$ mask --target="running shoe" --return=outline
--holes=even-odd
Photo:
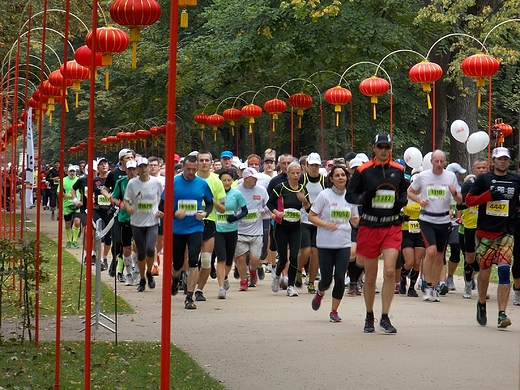
[[[262,264],[260,264],[257,269],[257,273],[259,281],[260,280],[264,280],[265,278],[265,273],[264,268]]]
[[[280,289],[285,290],[287,289],[288,285],[288,277],[286,276],[282,276],[280,280]]]
[[[302,273],[301,271],[297,271],[295,285],[295,287],[300,288],[302,287],[303,282],[302,277]]]
[[[79,248],[79,243],[77,241],[73,241],[72,244],[73,247],[75,248]]]
[[[217,275],[216,270],[214,266],[212,266],[210,272],[210,276],[212,279],[216,279],[217,277]]]
[[[323,296],[318,294],[318,292],[317,291],[314,297],[311,302],[311,306],[313,310],[317,311],[320,308],[322,299],[323,299]]]
[[[413,286],[410,286],[408,290],[407,295],[409,297],[418,297],[418,293],[417,292]]]
[[[226,289],[223,287],[219,287],[218,294],[218,299],[225,299],[226,297]]]
[[[154,276],[159,276],[159,268],[157,264],[154,264],[152,268],[151,274]]]
[[[472,297],[472,282],[470,281],[466,281],[465,284],[463,296],[464,299],[471,299]]]
[[[107,270],[108,268],[108,263],[106,258],[103,258],[101,261],[101,271]]]
[[[204,296],[203,291],[199,290],[198,289],[195,293],[195,300],[198,301],[206,301],[206,298]]]
[[[376,294],[380,293],[380,291],[378,287],[377,286],[376,284],[375,288],[375,292]]]
[[[394,294],[400,294],[400,283],[395,283],[394,290]]]
[[[296,297],[298,296],[298,292],[295,290],[294,286],[288,286],[287,289],[286,295],[290,297]]]
[[[146,281],[145,279],[140,279],[139,284],[136,291],[141,292],[145,291]]]
[[[498,323],[497,327],[502,329],[507,327],[511,325],[512,323],[505,313],[501,313],[498,317]]]
[[[247,291],[248,287],[248,283],[247,280],[241,280],[240,283],[239,287],[239,291]]]
[[[406,294],[406,286],[407,282],[406,281],[406,277],[401,277],[399,284],[399,294],[403,295]]]
[[[254,270],[250,270],[249,287],[256,287],[256,285],[258,281],[257,271],[256,269]]]
[[[271,264],[267,264],[265,271],[267,273],[272,273],[272,266]]]
[[[310,283],[309,285],[308,283],[307,289],[309,294],[314,294],[316,293],[316,289],[314,283]]]
[[[147,272],[146,275],[147,282],[148,286],[150,289],[154,289],[156,285],[155,280],[154,282],[154,278],[152,274],[153,273]]]
[[[132,286],[133,284],[133,278],[131,274],[127,274],[125,280],[125,286]]]
[[[423,297],[422,296],[423,301],[434,301],[433,292],[433,291],[432,287],[427,286],[424,290]]]
[[[276,277],[276,275],[273,271],[272,276],[273,274],[273,280],[271,286],[271,288],[274,293],[276,293],[279,291],[280,285],[280,277]]]
[[[515,290],[513,287],[514,293],[513,304],[516,306],[520,306],[520,288],[519,290]]]
[[[330,315],[329,313],[330,322],[337,323],[342,321],[341,317],[339,316],[337,311],[335,310],[331,310]]]
[[[356,294],[358,290],[357,289],[357,283],[353,282],[355,283],[350,283],[348,292],[346,293],[351,296],[358,295]]]
[[[448,293],[449,289],[446,283],[447,282],[442,281],[436,288],[436,289],[439,294],[444,296],[445,295]]]
[[[226,291],[229,290],[230,286],[229,278],[225,278],[224,280],[224,284],[223,286]]]
[[[234,269],[234,273],[233,274],[235,279],[239,279],[240,277],[237,267],[235,265]]]
[[[456,287],[454,282],[453,277],[452,275],[448,275],[446,281],[449,291],[456,291]]]
[[[70,241],[66,243],[66,249],[70,249],[72,245],[72,244]]]
[[[319,272],[318,272],[315,278],[316,281],[319,281],[321,278],[321,276]]]
[[[178,276],[172,278],[171,295],[174,296],[178,293],[179,289],[180,282],[180,278]]]
[[[397,332],[396,328],[392,325],[389,318],[381,318],[381,320],[379,322],[379,326],[381,330],[385,333],[389,334],[393,334],[397,333]]]
[[[364,329],[364,333],[371,333],[375,332],[374,322],[374,318],[373,313],[370,317],[367,313],[367,315],[365,319]]]
[[[125,277],[124,277],[123,273],[117,273],[117,280],[121,283],[125,283],[126,281]],[[92,264],[95,265],[95,262]],[[152,288],[151,286],[150,288]]]
[[[476,290],[477,288],[476,282],[474,277],[473,276],[471,280],[472,286],[472,290]]]
[[[477,322],[482,326],[486,326],[487,322],[487,316],[486,309],[486,305],[481,303],[477,301],[477,316],[476,314]]]
[[[185,309],[192,310],[192,309],[196,309],[196,305],[191,297],[186,297],[185,302]]]
[[[436,290],[438,289],[433,288],[432,290],[432,294],[434,302],[440,302],[440,296],[438,291]]]

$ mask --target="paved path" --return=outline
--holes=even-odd
[[[345,297],[338,311],[344,322],[331,324],[328,320],[331,298],[328,292],[319,311],[315,312],[310,308],[311,296],[302,288],[298,298],[288,298],[283,290],[276,294],[270,291],[271,275],[267,274],[266,279],[246,292],[238,292],[238,282],[231,277],[231,287],[225,300],[216,299],[218,284],[210,279],[206,288],[207,302],[197,302],[197,310],[184,310],[182,292],[172,299],[172,342],[192,356],[210,375],[219,380],[229,389],[362,389],[519,389],[520,355],[520,307],[513,306],[511,299],[507,313],[514,324],[506,330],[498,330],[495,325],[497,313],[496,286],[490,286],[491,298],[488,302],[489,323],[487,327],[480,327],[475,320],[476,299],[466,300],[462,298],[463,279],[456,277],[457,292],[451,292],[438,303],[426,303],[417,298],[395,296],[391,310],[392,322],[399,331],[396,335],[384,335],[377,328],[375,334],[363,334],[364,306],[363,297]],[[156,278],[158,288],[138,294],[133,287],[118,286],[118,293],[135,308],[135,313],[118,316],[119,340],[160,340],[161,277]],[[84,335],[76,331],[82,327],[79,317],[70,317],[62,319],[63,339],[82,339]],[[42,231],[56,240],[57,221],[50,221],[49,212],[42,212]],[[54,339],[54,318],[42,319],[41,339]],[[104,329],[93,330],[93,339],[113,340],[114,336]],[[380,298],[376,297],[376,318],[380,316]],[[102,280],[113,286],[113,282],[104,271]],[[71,250],[79,256],[80,250]]]

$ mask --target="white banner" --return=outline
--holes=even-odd
[[[25,173],[25,187],[26,191],[25,198],[25,205],[27,209],[33,206],[33,197],[34,175],[34,144],[33,140],[32,117],[32,108],[29,108],[27,115],[27,141],[26,150]]]

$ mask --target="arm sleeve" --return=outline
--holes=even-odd
[[[274,189],[273,189],[269,196],[269,199],[267,203],[267,206],[271,212],[276,209],[277,209],[279,194],[280,189],[281,191],[281,186],[278,186]]]
[[[241,211],[240,213],[236,215],[236,219],[239,220],[246,216],[248,213],[248,211],[247,206],[243,206],[241,207]]]
[[[480,182],[482,181],[477,178],[472,184],[466,196],[465,201],[467,206],[471,207],[480,205],[490,201],[492,201],[491,193],[489,189],[486,189],[484,192]]]

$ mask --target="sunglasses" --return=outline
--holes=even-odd
[[[387,144],[378,144],[380,145],[376,145],[376,148],[380,149],[384,149],[389,150],[391,149],[391,145]]]

